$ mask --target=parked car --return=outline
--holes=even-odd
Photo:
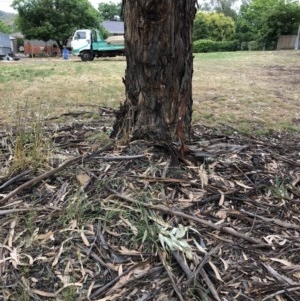
[[[4,60],[5,59],[9,60],[9,57],[13,58],[13,53],[10,47],[0,47],[0,60]]]
[[[0,47],[0,60],[19,60],[19,58],[15,57],[13,52],[12,51],[10,47]]]

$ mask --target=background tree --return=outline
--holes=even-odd
[[[275,47],[277,42],[280,35],[286,35],[297,34],[299,23],[300,25],[300,6],[296,3],[285,3],[282,1],[272,8],[272,9],[267,16],[263,27],[261,31],[261,35],[260,40],[267,48]]]
[[[103,2],[100,2],[98,6],[98,10],[100,13],[101,19],[104,20],[120,20],[121,18],[121,2],[117,4],[111,2],[107,3]]]
[[[240,13],[237,19],[237,34],[240,35],[239,39],[244,38],[248,41],[253,40],[257,41],[262,46],[266,46],[266,48],[274,48],[280,34],[294,34],[295,30],[298,26],[300,21],[299,18],[299,9],[300,5],[299,2],[286,0],[254,0],[250,1],[244,1],[241,7]]]
[[[76,29],[81,28],[99,27],[99,14],[96,9],[94,9],[88,0],[79,0],[75,1],[71,0],[13,0],[13,7],[18,11],[17,22],[19,28],[27,39],[37,39],[45,41],[52,39],[56,41],[61,50],[67,41]]]
[[[207,23],[209,34],[209,39],[216,41],[221,41],[230,40],[233,36],[235,32],[235,24],[234,20],[230,17],[226,16],[222,13],[207,13],[206,16]]]
[[[203,1],[198,1],[201,8],[201,10],[215,12],[222,13],[226,16],[232,17],[234,20],[237,16],[237,5],[239,1],[237,0],[201,0]]]
[[[127,65],[125,75],[126,98],[117,115],[117,120],[114,126],[113,136],[126,141],[134,139],[145,139],[157,142],[170,143],[174,141],[178,142],[182,153],[185,149],[185,142],[190,136],[192,112],[192,74],[193,70],[192,33],[193,22],[196,11],[196,0],[134,0],[124,0],[125,14],[125,41]]]
[[[206,13],[202,11],[198,11],[195,18],[194,22],[193,33],[193,41],[199,40],[202,39],[208,39],[209,37],[209,29],[207,20],[206,15]]]
[[[5,33],[10,33],[10,27],[0,20],[0,32]]]

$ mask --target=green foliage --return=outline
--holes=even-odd
[[[233,41],[216,41],[205,39],[203,40],[198,40],[193,43],[193,49],[194,53],[199,53],[214,52],[235,51],[239,50],[239,43],[237,40]]]
[[[235,25],[234,20],[230,17],[226,16],[222,13],[207,13],[199,11],[196,16],[194,23],[193,36],[193,40],[208,39],[218,41],[230,40],[233,36],[235,32]]]
[[[94,9],[88,0],[79,0],[75,1],[71,0],[62,0],[58,1],[52,0],[30,0],[26,1],[18,0],[13,0],[13,6],[18,12],[17,22],[18,26],[27,39],[37,39],[47,41],[51,39],[55,40],[60,48],[65,45],[68,39],[77,28],[98,28],[100,19],[99,14],[96,9]]]
[[[9,25],[8,27],[6,24],[4,24],[0,19],[0,32],[5,33],[9,33],[10,31]]]
[[[257,41],[260,48],[272,49],[276,44],[279,36],[283,34],[295,34],[300,21],[300,3],[290,0],[253,0],[250,2],[246,2],[242,4],[239,15],[236,21],[236,38],[242,42]]]
[[[205,39],[209,37],[209,33],[208,24],[206,17],[206,13],[199,11],[196,15],[195,17],[193,31],[193,41],[195,41],[201,39]]]
[[[109,3],[101,2],[99,3],[98,8],[102,20],[110,20],[121,19],[121,6],[122,8],[121,2],[117,4],[114,4],[114,3],[110,1]]]
[[[4,28],[0,25],[0,32],[9,33],[10,33],[14,32],[18,30],[15,25],[14,23],[16,15],[17,14],[9,13],[5,12],[0,10],[0,23],[2,22],[4,24]],[[8,30],[7,32],[7,28],[8,26]]]
[[[235,11],[235,6],[238,1],[239,0],[202,0],[201,9],[207,11],[213,11],[218,13],[222,13],[226,16],[233,17],[231,18],[235,19],[237,15],[236,9]]]
[[[235,25],[234,20],[230,17],[225,16],[223,13],[211,13],[207,14],[207,19],[208,27],[210,34],[210,39],[217,41],[222,41],[231,39],[233,35],[235,32]]]
[[[281,35],[297,34],[297,30],[300,23],[300,5],[293,3],[286,3],[281,2],[271,10],[265,21],[262,33],[260,38],[263,43],[269,48],[276,44],[279,37]]]
[[[215,46],[216,42],[208,39],[201,39],[203,40],[198,40],[194,42],[193,43],[193,51],[194,53],[198,53],[215,52],[216,51],[216,47]]]

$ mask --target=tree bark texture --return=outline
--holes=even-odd
[[[114,127],[114,131],[119,138],[127,140],[142,139],[169,142],[177,141],[182,147],[190,135],[192,112],[192,82],[193,64],[192,41],[192,28],[196,10],[196,0],[124,0],[125,38],[125,46],[127,65],[125,73],[125,80],[126,98],[117,115],[117,120]]]

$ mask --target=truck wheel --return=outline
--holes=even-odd
[[[92,56],[90,52],[86,51],[87,52],[83,52],[81,56],[81,60],[84,61],[90,61],[92,58]]]

